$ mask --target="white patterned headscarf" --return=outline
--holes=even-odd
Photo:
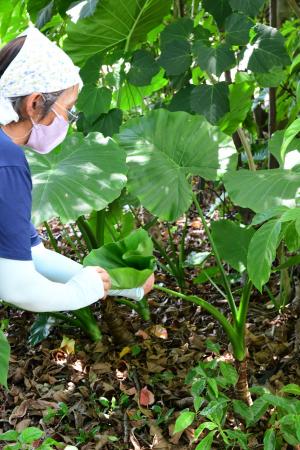
[[[77,84],[82,85],[82,81],[79,75],[79,68],[75,66],[69,56],[53,42],[52,42],[35,27],[30,27],[18,37],[27,36],[20,51],[7,68],[0,79],[0,124],[5,125],[13,121],[17,122],[19,117],[12,104],[9,98],[14,97],[30,95],[34,92],[49,93],[66,89]]]

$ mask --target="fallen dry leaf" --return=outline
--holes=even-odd
[[[144,406],[148,406],[153,404],[155,400],[154,394],[145,386],[145,387],[141,389],[140,394],[139,401],[140,405]]]

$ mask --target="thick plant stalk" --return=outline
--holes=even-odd
[[[249,168],[250,170],[255,171],[256,169],[255,163],[253,157],[251,149],[249,142],[246,137],[244,130],[241,128],[240,127],[237,131],[238,134],[243,146],[247,156]]]
[[[253,404],[253,403],[249,389],[248,382],[247,358],[246,358],[242,361],[240,361],[236,360],[235,363],[238,374],[239,375],[237,383],[235,387],[235,391],[236,395],[237,398],[244,401],[249,406]]]
[[[114,303],[115,301],[112,297],[108,297],[103,304],[103,319],[107,324],[109,328],[110,334],[115,342],[116,344],[123,345],[127,345],[134,342],[134,337],[132,333],[128,330],[124,322],[121,318],[117,307]]]
[[[276,122],[276,117],[277,113],[276,108],[276,96],[277,90],[275,87],[269,88],[269,109],[268,124],[268,128],[269,140],[272,135],[276,130],[277,127]],[[271,27],[277,28],[277,0],[270,0],[269,6],[270,22]],[[271,169],[279,167],[278,161],[276,159],[270,152],[269,157],[268,165],[269,169]]]

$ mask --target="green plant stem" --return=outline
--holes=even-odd
[[[227,335],[232,345],[234,356],[238,361],[243,361],[245,357],[245,352],[244,343],[240,341],[240,337],[235,327],[231,325],[224,315],[216,308],[205,300],[199,297],[195,296],[189,296],[169,289],[158,285],[154,285],[155,289],[162,291],[172,296],[177,297],[200,306],[212,315],[220,324],[223,328]]]
[[[238,311],[238,315],[237,317],[238,321],[237,326],[237,331],[240,333],[244,334],[245,329],[245,325],[248,312],[249,303],[252,290],[253,284],[252,282],[248,280],[244,286]]]
[[[172,275],[178,280],[177,268],[172,262],[167,253],[161,244],[153,237],[152,236],[152,240],[156,249],[160,252],[167,262],[171,270]]]
[[[252,153],[251,148],[251,147],[243,129],[242,128],[238,128],[237,132],[242,143],[244,149],[246,153],[248,161],[249,169],[253,171],[256,171],[256,168]]]
[[[187,226],[188,222],[187,215],[185,217],[185,223],[182,234],[180,245],[179,260],[179,264],[182,269],[185,259],[185,240],[187,233]]]
[[[90,251],[97,248],[97,241],[87,221],[83,215],[79,217],[78,218],[76,222],[81,232],[84,239],[89,250]]]
[[[98,246],[98,247],[102,247],[104,244],[104,238],[105,220],[106,212],[104,208],[103,210],[99,211],[96,212],[96,238]]]
[[[205,218],[199,203],[194,192],[193,194],[193,200],[202,222],[206,233],[210,243],[216,259],[217,264],[221,273],[225,289],[227,296],[227,300],[229,304],[232,313],[234,325],[237,323],[237,309],[231,290],[229,282],[223,267],[219,253],[212,237]]]
[[[47,221],[45,221],[43,222],[50,240],[52,246],[56,253],[61,253],[61,251],[58,246],[51,229]]]

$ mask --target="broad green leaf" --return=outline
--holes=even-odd
[[[219,427],[218,426],[218,425],[212,422],[204,422],[200,424],[200,425],[195,431],[194,435],[195,439],[198,439],[202,432],[206,429],[211,431]]]
[[[236,82],[229,85],[229,97],[230,111],[223,116],[218,125],[222,131],[230,135],[232,135],[241,124],[246,119],[247,115],[251,108],[252,104],[252,97],[254,89],[254,82]]]
[[[191,94],[195,86],[189,85],[181,89],[173,95],[170,103],[168,106],[168,110],[173,112],[178,111],[184,111],[188,113],[192,113],[191,106]]]
[[[300,248],[300,236],[297,231],[296,229],[295,222],[290,222],[288,223],[284,223],[282,228],[283,238],[286,245],[289,251],[292,252],[298,251]]]
[[[285,155],[289,147],[292,143],[297,134],[299,133],[300,129],[300,118],[297,118],[285,131],[283,136],[282,147],[281,145],[280,156],[281,160],[284,160]],[[297,139],[296,144],[297,145],[299,140],[300,139]],[[299,149],[297,148],[297,149],[299,153]]]
[[[174,434],[182,431],[189,427],[191,425],[195,418],[195,413],[190,411],[183,411],[176,420],[174,430]]]
[[[85,65],[81,68],[80,73],[80,75],[85,85],[86,84],[96,84],[99,79],[100,73],[100,69],[103,63],[103,57],[101,54],[98,54],[94,55],[86,61]]]
[[[268,149],[275,157],[279,163],[281,168],[287,169],[291,169],[300,163],[300,139],[295,137],[300,130],[300,120],[297,127],[296,120],[292,125],[285,130],[280,130],[275,132],[272,136],[268,144]]]
[[[99,133],[91,133],[85,137],[79,133],[74,133],[66,138],[60,150],[59,148],[47,155],[41,155],[29,150],[27,156],[31,169],[33,182],[33,220],[36,225],[58,215],[64,223],[71,220],[76,220],[80,215],[89,213],[93,210],[101,210],[120,195],[122,189],[126,183],[126,173],[125,154],[111,138],[105,138]]]
[[[0,434],[0,441],[17,441],[19,434],[17,431],[13,430],[10,430]]]
[[[119,94],[119,105],[120,109],[125,110],[129,110],[138,107],[144,103],[144,99],[149,96],[154,92],[159,90],[168,84],[168,80],[164,78],[164,71],[162,68],[159,73],[152,78],[151,84],[141,87],[132,85],[126,80],[124,84],[120,89]]]
[[[51,329],[54,325],[56,323],[56,319],[48,313],[42,313],[37,315],[37,317],[30,329],[30,333],[28,339],[28,343],[33,346],[37,344],[47,337],[50,333]]]
[[[83,88],[79,95],[76,105],[79,111],[83,111],[88,120],[93,122],[102,114],[108,112],[110,107],[112,97],[112,93],[109,88],[104,87],[98,88],[91,84],[86,84]]]
[[[300,386],[292,383],[293,384],[289,384],[284,386],[279,390],[282,392],[295,395],[300,396]]]
[[[247,263],[247,256],[249,244],[254,232],[253,228],[247,229],[239,224],[229,220],[219,220],[211,223],[212,232],[212,236],[221,258],[231,265],[236,271],[242,272],[246,269]]]
[[[167,42],[162,49],[161,55],[157,62],[166,70],[167,75],[179,75],[186,71],[190,66],[192,62],[191,50],[189,42],[185,40],[180,40],[178,39],[173,41]]]
[[[295,446],[299,444],[300,442],[300,431],[299,433],[300,425],[300,415],[296,414],[287,414],[279,419],[280,426],[280,430],[286,442],[288,442],[290,445]]]
[[[230,5],[233,10],[241,12],[249,16],[253,17],[257,15],[262,7],[266,2],[266,0],[229,0]]]
[[[164,47],[166,44],[175,40],[181,40],[188,39],[193,31],[193,20],[187,17],[183,17],[170,24],[165,27],[160,36],[161,47]]]
[[[233,406],[234,412],[240,416],[244,419],[246,419],[251,420],[253,416],[251,409],[243,401],[239,400],[233,400]]]
[[[154,269],[153,245],[151,239],[145,230],[140,229],[133,232],[118,242],[107,244],[98,249],[92,251],[84,260],[84,265],[100,266],[107,270],[111,279],[113,289],[124,289],[142,286],[148,277],[150,276]]]
[[[240,170],[236,172],[228,172],[224,177],[224,181],[227,192],[234,203],[245,208],[250,208],[256,212],[262,212],[273,207],[280,206],[295,207],[297,203],[297,199],[300,195],[300,173],[294,172],[290,170],[274,169],[270,170],[260,170],[255,172],[244,170]]]
[[[220,369],[223,376],[227,381],[229,384],[234,385],[235,385],[238,379],[238,375],[236,370],[234,366],[232,364],[223,362],[221,360],[220,365]]]
[[[255,78],[260,87],[276,87],[280,86],[280,84],[284,82],[287,77],[287,74],[285,70],[280,67],[273,67],[270,72],[264,73],[255,73]]]
[[[269,405],[268,401],[265,397],[260,397],[253,402],[249,409],[250,409],[250,413],[248,418],[246,418],[246,426],[252,426],[258,422],[268,409]]]
[[[252,225],[257,225],[270,219],[271,218],[275,217],[280,216],[285,212],[289,210],[288,208],[283,206],[278,206],[280,207],[274,207],[262,212],[255,215],[252,221]]]
[[[292,208],[294,209],[289,209],[284,212],[280,218],[280,222],[295,221],[299,219],[300,219],[300,208]]]
[[[195,411],[198,412],[200,408],[204,402],[205,401],[204,398],[197,396],[195,397],[194,398],[194,403],[193,401]]]
[[[131,67],[127,75],[127,78],[130,83],[137,86],[144,86],[150,84],[153,77],[155,75],[159,72],[159,65],[155,60],[153,55],[149,51],[143,50],[139,50],[134,53],[131,62]]]
[[[203,3],[203,8],[213,16],[219,28],[222,28],[225,20],[232,12],[230,5],[228,0],[203,0],[202,5]]]
[[[19,438],[22,443],[26,444],[30,444],[39,439],[44,435],[44,432],[41,430],[35,427],[27,427],[21,431]]]
[[[205,116],[208,121],[214,125],[230,110],[229,97],[229,93],[228,84],[225,82],[221,82],[213,85],[206,85],[202,84],[194,88],[191,94],[191,105],[192,111]]]
[[[10,346],[8,342],[6,337],[1,329],[0,330],[0,385],[1,385],[7,388],[7,379],[9,362],[10,352]]]
[[[264,442],[264,450],[276,450],[276,436],[275,432],[273,428],[269,429],[268,429],[264,435],[263,444]]]
[[[252,21],[243,14],[235,13],[227,17],[225,21],[225,28],[226,42],[231,45],[246,45],[249,41],[249,32],[253,25]]]
[[[189,208],[192,200],[192,190],[187,178],[189,174],[202,176],[206,179],[217,179],[227,170],[236,166],[236,152],[232,140],[207,122],[203,117],[193,116],[183,112],[169,112],[165,110],[154,110],[144,117],[129,120],[121,129],[120,133],[116,138],[127,153],[127,164],[129,168],[128,185],[129,191],[134,194],[149,211],[165,220],[175,220]]]
[[[234,53],[227,44],[220,44],[216,47],[208,46],[202,41],[196,41],[193,47],[193,52],[196,58],[198,64],[200,68],[210,74],[214,74],[219,77],[224,71],[229,69],[234,66],[236,62]]]
[[[81,115],[76,124],[77,130],[86,134],[93,132],[98,132],[102,133],[105,137],[110,136],[111,138],[114,134],[119,132],[120,127],[122,123],[123,114],[122,110],[118,109],[112,109],[106,114],[102,114],[92,125],[85,119],[84,115]]]
[[[254,72],[262,73],[270,71],[272,67],[284,67],[291,62],[284,45],[284,39],[280,32],[276,29],[259,23],[255,28],[256,33],[256,39],[253,47],[253,51],[248,64],[248,69]]]
[[[17,444],[10,444],[3,447],[3,450],[22,450],[22,448],[20,443],[15,443]]]
[[[72,58],[77,63],[82,65],[88,58],[97,53],[110,51],[116,48],[124,50],[132,49],[137,43],[140,44],[145,41],[147,37],[147,33],[160,24],[164,16],[169,13],[171,2],[170,0],[126,0],[126,2],[117,2],[114,0],[101,0],[98,3],[94,14],[88,18],[82,19],[75,23],[70,22],[67,26],[67,37],[64,42],[64,49]]]
[[[218,386],[216,380],[213,378],[208,378],[207,380],[207,384],[208,386],[211,390],[213,394],[217,399],[219,396]]]
[[[211,432],[207,434],[207,436],[203,439],[201,441],[197,446],[195,449],[196,450],[211,450],[211,446],[213,441],[214,435],[216,431],[211,431]]]
[[[255,233],[250,242],[247,263],[249,278],[261,293],[264,284],[268,281],[270,276],[272,263],[276,256],[276,250],[279,243],[279,239],[281,228],[281,224],[276,220],[272,220],[262,225]]]

